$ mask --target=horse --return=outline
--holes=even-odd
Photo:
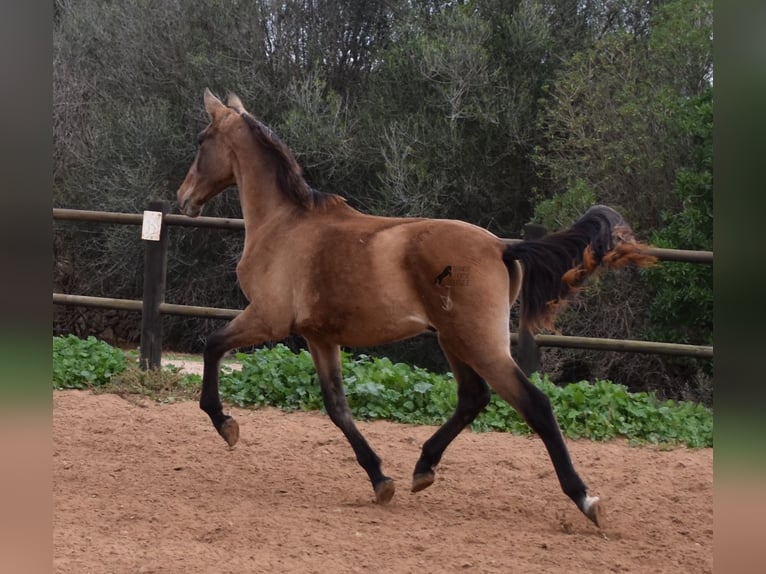
[[[454,413],[423,445],[412,475],[411,492],[421,491],[434,483],[436,467],[449,444],[488,405],[492,389],[521,414],[546,447],[562,490],[598,528],[603,525],[603,502],[591,494],[575,469],[547,396],[530,381],[511,356],[510,310],[521,294],[519,330],[529,333],[552,325],[556,314],[594,272],[627,265],[646,266],[653,262],[620,214],[607,206],[593,206],[567,230],[509,246],[486,229],[457,220],[371,216],[351,208],[343,197],[310,188],[295,157],[274,132],[245,109],[239,97],[231,93],[225,104],[206,88],[203,101],[210,123],[198,134],[196,156],[176,194],[181,214],[198,217],[207,201],[231,186],[237,186],[245,225],[244,250],[236,269],[239,286],[249,302],[238,316],[206,339],[200,406],[230,448],[237,443],[240,431],[236,419],[224,413],[219,392],[220,359],[230,350],[300,335],[306,342],[320,381],[324,406],[330,419],[344,434],[371,483],[377,504],[388,504],[395,492],[394,480],[382,472],[381,461],[353,421],[343,389],[340,347],[367,347],[402,340],[430,331],[434,332],[457,382],[457,405]]]

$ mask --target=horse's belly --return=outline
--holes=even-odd
[[[396,305],[378,303],[372,298],[355,303],[349,301],[334,305],[322,305],[320,301],[308,312],[296,318],[294,332],[310,338],[318,338],[336,344],[346,346],[372,346],[404,339],[417,335],[429,329],[430,325],[425,313],[418,309],[406,308]]]
[[[406,339],[420,334],[428,330],[430,325],[424,316],[413,314],[403,314],[396,316],[392,314],[385,319],[374,322],[361,320],[351,320],[346,330],[340,334],[336,343],[341,345],[361,347],[378,345]]]

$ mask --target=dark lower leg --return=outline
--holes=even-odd
[[[224,414],[219,392],[219,373],[220,361],[224,353],[230,349],[227,343],[227,338],[225,334],[225,328],[216,332],[208,338],[204,351],[204,362],[203,377],[200,401],[200,408],[207,413],[216,429],[231,447],[237,442],[239,434],[238,426],[232,417]]]
[[[326,383],[322,380],[322,391],[325,407],[330,418],[341,430],[349,442],[360,465],[366,471],[373,486],[377,490],[378,485],[390,479],[383,474],[381,468],[381,460],[376,454],[353,422],[347,402],[338,381],[333,381]]]
[[[382,473],[380,459],[355,425],[344,393],[339,351],[338,346],[317,343],[309,341],[309,346],[315,366],[319,375],[324,405],[331,420],[343,433],[349,442],[361,467],[366,471],[375,491],[376,499],[379,503],[387,503],[394,494],[394,482]]]
[[[518,405],[514,405],[520,412],[534,432],[538,434],[543,441],[551,459],[563,492],[573,500],[578,507],[595,522],[599,524],[597,509],[591,506],[598,501],[587,496],[587,487],[575,470],[559,427],[556,420],[548,397],[528,380],[518,367],[515,372],[523,390],[522,397]]]
[[[416,492],[429,486],[434,481],[434,469],[448,446],[466,426],[470,424],[489,402],[491,395],[489,388],[485,381],[466,365],[451,361],[453,371],[458,382],[458,401],[455,413],[423,445],[421,455],[414,468],[412,491]]]
[[[220,331],[218,331],[208,338],[203,352],[204,364],[202,386],[200,400],[200,408],[209,415],[214,425],[218,428],[224,419],[218,388],[219,380],[219,367],[221,358],[227,349],[221,344],[223,339]]]
[[[231,447],[237,442],[239,435],[238,423],[231,417],[224,414],[219,393],[219,369],[221,358],[229,350],[245,346],[258,344],[270,338],[277,338],[282,333],[275,333],[262,323],[253,307],[248,307],[226,326],[212,334],[207,340],[204,351],[204,365],[202,386],[200,400],[200,408],[207,413],[216,429]]]

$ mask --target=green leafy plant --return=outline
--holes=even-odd
[[[711,411],[702,405],[690,402],[660,401],[653,393],[639,392],[629,392],[625,386],[606,381],[598,381],[591,383],[585,381],[559,387],[548,380],[535,375],[532,380],[551,398],[554,410],[565,433],[572,438],[585,437],[596,440],[606,440],[620,436],[656,444],[663,443],[684,443],[691,447],[713,446],[713,420]]]
[[[701,405],[688,402],[661,401],[652,393],[630,393],[625,386],[606,381],[582,382],[560,387],[536,373],[530,380],[548,395],[563,432],[567,437],[606,440],[618,437],[655,444],[685,444],[691,447],[708,447],[713,445],[713,420],[711,411]],[[456,404],[456,384],[451,374],[438,374],[387,359],[363,355],[355,357],[343,352],[342,360],[347,400],[354,416],[361,419],[384,419],[416,424],[442,424],[454,411]],[[222,396],[241,406],[250,405],[309,410],[320,408],[322,404],[318,381],[310,356],[305,350],[297,354],[279,344],[272,349],[261,349],[250,355],[238,354],[243,366],[241,371],[225,370],[220,385]],[[532,431],[517,412],[505,401],[494,394],[488,406],[472,425],[474,431],[504,431],[527,435]]]
[[[362,355],[355,359],[348,355],[344,355],[344,370],[348,401],[353,414],[359,418],[372,419],[383,418],[403,422],[423,424],[440,424],[456,405],[456,395],[454,381],[451,375],[441,375],[401,363],[394,363],[386,357],[379,358]]]
[[[601,440],[623,437],[635,442],[672,445],[685,444],[691,447],[710,447],[713,443],[713,420],[711,411],[701,405],[689,402],[660,401],[653,393],[630,393],[625,386],[605,381],[581,382],[561,387],[535,373],[531,379],[550,399],[563,433],[568,437]],[[343,352],[342,359],[346,396],[353,415],[360,419],[384,419],[414,424],[441,424],[452,415],[457,403],[455,379],[451,374],[439,374],[381,357],[356,356]],[[182,375],[175,367],[149,372],[140,371],[134,362],[127,362],[123,352],[91,337],[85,340],[70,336],[54,338],[54,389],[97,388],[102,392],[146,395],[165,402],[195,397],[201,379],[196,375]],[[223,398],[240,406],[272,406],[288,410],[319,410],[323,403],[318,379],[310,356],[305,350],[297,353],[280,344],[271,349],[260,349],[251,354],[238,354],[241,371],[223,365],[219,388]],[[471,425],[474,431],[501,431],[527,435],[532,432],[520,415],[505,401],[493,394],[488,406]]]
[[[92,336],[84,340],[72,335],[53,338],[53,387],[59,389],[81,389],[102,386],[109,382],[113,376],[123,372],[126,367],[126,360],[123,352]]]
[[[241,406],[250,405],[268,405],[277,406],[289,410],[310,410],[320,408],[322,402],[320,389],[310,356],[307,352],[295,353],[283,345],[278,345],[272,349],[260,349],[251,354],[238,353],[236,358],[242,362],[242,369],[238,371],[223,367],[219,386],[221,394],[228,400]]]
[[[659,401],[653,393],[630,393],[625,386],[605,381],[588,382],[584,381],[560,387],[536,373],[531,378],[532,382],[547,394],[549,398],[563,433],[570,438],[585,438],[602,441],[623,437],[638,443],[665,444],[685,444],[690,447],[710,447],[713,443],[713,422],[712,413],[702,405],[688,402]],[[521,434],[530,434],[531,430],[516,411],[507,403],[494,394],[485,412],[473,424],[474,430],[503,430]]]
[[[387,419],[405,422],[437,424],[444,421],[444,414],[454,409],[457,397],[451,375],[441,375],[400,363],[393,363],[387,357],[379,358],[362,355],[355,358],[344,352],[342,358],[346,396],[353,415],[362,419]],[[251,354],[238,354],[237,358],[242,362],[242,370],[224,369],[220,382],[220,394],[237,405],[274,406],[289,410],[297,409],[308,410],[320,409],[323,403],[318,379],[310,355],[304,350],[296,354],[282,344],[270,349],[260,349]]]
[[[655,246],[682,249],[713,250],[713,96],[711,88],[700,96],[685,102],[677,116],[678,129],[688,133],[695,141],[693,167],[678,169],[673,190],[682,206],[679,212],[663,213],[663,227],[653,234],[651,241]],[[713,274],[711,266],[665,263],[647,273],[655,293],[650,307],[651,327],[647,332],[650,338],[696,344],[713,344]]]

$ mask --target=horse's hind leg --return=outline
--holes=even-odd
[[[261,343],[269,339],[268,333],[260,328],[261,322],[255,315],[254,311],[249,307],[228,324],[208,337],[203,353],[204,361],[203,377],[200,401],[200,408],[207,413],[216,429],[229,446],[234,446],[239,439],[239,427],[235,419],[228,415],[224,415],[219,393],[219,371],[221,359],[226,352],[232,349]]]
[[[412,492],[417,492],[426,488],[432,484],[435,478],[434,468],[439,462],[446,448],[463,429],[473,421],[489,402],[491,395],[489,387],[483,379],[469,366],[452,355],[445,349],[445,353],[458,384],[457,394],[458,400],[455,412],[423,445],[421,455],[416,464],[413,475]]]
[[[482,374],[490,385],[521,414],[528,424],[542,439],[551,459],[562,489],[575,503],[582,512],[598,526],[602,526],[603,511],[598,497],[587,496],[587,487],[575,470],[561,432],[554,415],[549,398],[528,379],[509,355],[487,365],[477,367],[477,371]]]
[[[354,423],[344,392],[340,356],[340,350],[338,346],[309,340],[309,349],[319,376],[324,404],[330,418],[342,431],[353,448],[357,460],[367,473],[374,489],[376,500],[379,504],[384,504],[390,501],[394,494],[395,488],[393,480],[382,473],[381,466],[381,460],[369,445]]]

